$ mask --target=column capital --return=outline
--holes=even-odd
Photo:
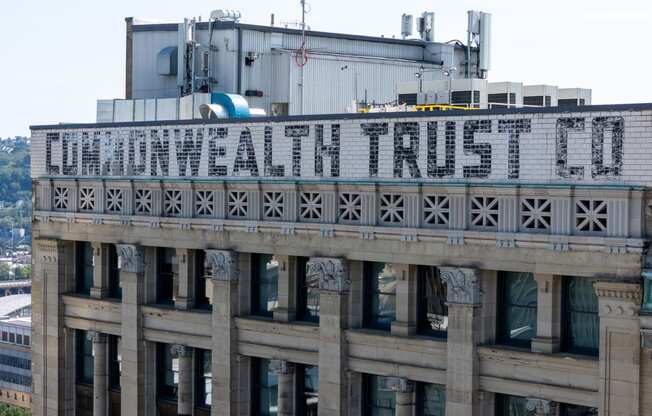
[[[638,315],[642,298],[642,289],[640,284],[636,283],[632,283],[605,281],[596,281],[593,285],[596,294],[599,300],[601,316],[626,317],[633,317]]]
[[[95,344],[100,343],[105,343],[107,342],[107,338],[106,334],[96,331],[92,330],[87,332],[87,339],[91,341]]]
[[[127,244],[117,244],[116,249],[118,257],[118,267],[121,271],[135,273],[140,273],[144,272],[144,255],[142,246]]]
[[[284,375],[293,374],[295,369],[294,364],[286,360],[275,359],[271,360],[271,369],[277,373],[275,374]]]
[[[556,414],[556,409],[557,403],[549,400],[537,398],[527,398],[526,409],[530,412],[536,412],[536,415],[552,415]]]
[[[413,381],[406,378],[396,377],[391,377],[388,381],[388,385],[394,392],[401,393],[411,393],[415,391],[415,384]]]
[[[182,357],[190,357],[192,353],[192,348],[181,344],[173,344],[171,347],[171,352],[173,357],[181,358]]]
[[[324,258],[316,257],[309,260],[306,267],[307,269],[306,274],[308,278],[315,278],[319,280],[319,289],[341,293],[348,292],[351,282],[348,275],[346,260],[339,258]]]
[[[237,282],[239,279],[239,256],[237,252],[226,250],[205,250],[205,266],[210,272],[211,280]]]
[[[460,304],[479,305],[481,303],[480,294],[480,283],[476,269],[468,268],[440,267],[441,280],[447,285],[447,300],[449,303]]]
[[[51,239],[35,239],[34,242],[38,251],[38,259],[41,263],[48,264],[57,264],[62,253],[63,248],[61,240]]]

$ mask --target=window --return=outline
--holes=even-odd
[[[120,381],[122,360],[121,353],[121,337],[111,335],[108,339],[109,367],[109,386],[111,390],[115,390],[119,391],[121,387]]]
[[[157,248],[157,262],[158,266],[157,271],[157,303],[170,305],[174,303],[174,264],[176,260],[176,251],[172,248]]]
[[[446,401],[445,394],[445,386],[426,383],[417,383],[417,388],[416,392],[417,396],[417,406],[416,408],[418,416],[445,416],[445,405]]]
[[[76,293],[86,295],[90,295],[90,291],[93,284],[93,249],[91,243],[87,242],[78,242],[76,246],[77,265],[76,270]]]
[[[30,344],[30,336],[26,335],[24,337],[24,345],[25,345],[29,346]]]
[[[8,333],[6,331],[2,331],[2,341],[7,342],[8,340]]]
[[[599,343],[599,329],[598,300],[593,288],[591,279],[580,277],[564,277],[563,282],[563,288],[562,321],[563,325],[562,332],[562,346],[564,351],[581,354],[597,356]]]
[[[531,346],[531,339],[536,336],[537,324],[537,284],[532,273],[506,272],[501,272],[498,281],[497,339],[499,343],[527,348]]]
[[[19,344],[23,344],[23,338],[22,334],[17,334],[16,337],[16,343]]]
[[[197,385],[196,392],[197,395],[196,400],[197,406],[206,408],[210,408],[212,401],[212,356],[211,351],[196,349],[196,387]]]
[[[272,255],[266,254],[253,255],[252,292],[252,311],[254,315],[272,317],[274,308],[276,308],[278,299],[278,262]]]
[[[441,336],[445,338],[448,324],[447,291],[447,287],[440,277],[439,271],[436,267],[426,266],[419,266],[418,271],[418,320],[417,324],[419,333],[426,335]]]
[[[561,404],[560,409],[559,416],[598,416],[598,409],[596,408],[587,407],[575,405],[565,404]]]
[[[252,395],[253,403],[252,410],[253,408],[252,416],[269,416],[276,415],[277,411],[278,379],[275,372],[270,365],[270,360],[264,359],[254,359],[253,372]]]
[[[297,380],[297,415],[314,416],[318,416],[319,388],[319,369],[315,366],[297,366],[296,378]]]
[[[319,282],[317,276],[307,276],[307,265],[308,259],[300,256],[297,260],[297,279],[299,288],[298,292],[297,307],[297,320],[318,323],[319,321],[320,295],[319,288]]]
[[[88,339],[86,331],[76,330],[76,341],[77,345],[76,356],[77,383],[92,385],[93,383],[93,350],[92,341]]]
[[[11,343],[15,343],[15,333],[9,333],[9,342]]]
[[[365,312],[364,319],[366,327],[384,330],[390,330],[391,322],[395,320],[396,312],[396,278],[391,270],[386,263],[373,263],[369,262],[364,264],[365,286]]]
[[[394,416],[396,404],[394,391],[389,387],[389,378],[380,376],[370,375],[365,375],[363,383],[363,396],[364,416]]]
[[[195,276],[195,307],[199,309],[211,309],[209,295],[207,292],[207,288],[205,272],[205,254],[204,250],[195,250],[194,254],[195,264],[194,270]]]
[[[170,344],[158,344],[157,353],[157,368],[158,372],[157,377],[157,385],[158,398],[165,401],[177,401],[178,379],[178,358],[173,358],[172,353],[172,349]]]
[[[496,394],[495,399],[495,416],[529,416],[531,413],[527,411],[527,399],[523,397],[511,396],[510,395]]]
[[[108,275],[109,297],[116,299],[122,299],[122,289],[120,285],[120,278],[118,264],[118,257],[116,247],[112,244],[108,244]]]

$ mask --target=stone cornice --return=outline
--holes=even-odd
[[[640,284],[636,283],[610,282],[604,281],[598,281],[594,283],[594,287],[596,294],[599,298],[621,301],[628,301],[638,305],[640,304],[642,296],[642,289]]]

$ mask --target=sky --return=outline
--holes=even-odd
[[[652,0],[621,0],[617,2],[600,0],[457,0],[445,2],[406,0],[397,2],[362,0],[308,0],[310,11],[306,20],[313,30],[380,36],[399,35],[401,13],[419,14],[424,11],[435,11],[435,41],[466,40],[466,11],[472,9],[493,13],[492,69],[489,74],[489,81],[512,81],[593,88],[593,104],[652,102],[650,28],[652,24]],[[65,122],[94,122],[97,98],[124,98],[125,17],[132,16],[142,19],[180,20],[184,17],[208,17],[211,10],[218,8],[240,10],[243,23],[269,24],[271,13],[275,13],[277,22],[282,20],[295,21],[300,18],[300,0],[223,0],[212,2],[201,0],[114,0],[108,1],[78,0],[0,0],[0,55],[0,137],[29,135],[29,125]]]

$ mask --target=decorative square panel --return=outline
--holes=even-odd
[[[166,216],[180,216],[182,213],[183,204],[182,195],[182,191],[178,190],[165,190],[164,195],[164,211]]]
[[[450,220],[450,198],[446,196],[436,195],[424,195],[423,206],[424,223],[431,225],[448,225]]]
[[[85,211],[93,211],[96,205],[95,190],[94,188],[84,188],[79,188],[79,206],[80,210]]]
[[[195,191],[195,211],[198,216],[213,216],[215,212],[215,196],[213,191]]]
[[[540,198],[526,198],[521,201],[521,227],[534,230],[549,230],[551,225],[552,202],[548,199]]]
[[[70,203],[70,192],[69,188],[65,187],[55,187],[54,190],[53,200],[53,204],[55,209],[64,210],[68,210]]]
[[[322,195],[318,192],[302,192],[300,195],[300,215],[301,219],[310,220],[322,220],[323,203]]]
[[[576,230],[584,232],[606,232],[608,225],[608,209],[607,202],[603,200],[580,200],[576,202],[575,210]]]
[[[488,227],[497,227],[499,218],[499,199],[492,197],[471,197],[471,208],[470,212],[471,216],[471,223],[473,226]]]
[[[249,205],[248,196],[247,192],[239,191],[230,191],[228,194],[228,211],[230,216],[235,217],[246,217],[248,213],[248,209]]]
[[[356,193],[343,192],[339,194],[339,219],[342,221],[356,222],[360,221],[361,217],[362,207],[362,198],[360,194]]]
[[[106,208],[107,212],[114,213],[118,213],[122,212],[123,207],[124,203],[124,194],[122,189],[114,188],[108,188],[106,191]]]
[[[152,191],[148,189],[137,189],[135,192],[135,210],[136,214],[152,215]]]
[[[403,195],[399,194],[381,194],[380,199],[380,221],[387,223],[399,224],[403,223],[405,216],[405,199]]]
[[[264,192],[263,197],[263,206],[264,216],[267,218],[278,219],[282,219],[284,214],[284,194],[281,192]]]

